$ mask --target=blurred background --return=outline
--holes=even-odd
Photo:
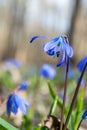
[[[65,34],[68,35],[70,44],[74,49],[74,55],[72,59],[73,64],[76,65],[80,59],[87,55],[87,4],[87,0],[0,0],[0,69],[0,102],[2,102],[13,89],[20,83],[25,80],[29,82],[29,91],[22,93],[25,98],[30,102],[33,109],[31,109],[27,115],[27,117],[24,116],[23,118],[25,122],[23,122],[26,127],[27,124],[27,128],[24,130],[31,129],[32,123],[34,127],[37,123],[41,122],[41,119],[48,114],[49,109],[49,105],[53,102],[50,103],[50,98],[49,93],[46,82],[42,79],[38,82],[37,71],[36,66],[39,67],[44,63],[50,63],[54,65],[56,68],[57,61],[58,63],[57,58],[53,59],[52,57],[46,55],[42,50],[42,44],[46,42],[46,39],[38,39],[31,45],[29,42],[32,36],[37,35],[46,35],[50,37],[54,37]],[[52,82],[54,85],[55,90],[57,89],[58,94],[61,90],[61,85],[64,86],[63,80],[62,76],[64,76],[62,72],[61,74],[61,70],[59,71],[58,69],[59,75]],[[17,119],[12,118],[11,121],[7,120],[16,125],[14,126],[20,127],[21,122],[19,118],[22,117],[18,115]],[[20,66],[19,64],[21,64],[23,68],[17,67],[13,67],[14,65],[13,61],[8,65],[6,60],[10,58],[11,59],[15,59],[20,62],[20,63],[15,62],[15,65]],[[1,108],[0,111],[0,115],[2,115],[2,117],[6,118],[5,114],[5,110]],[[76,85],[76,81],[75,81],[78,76],[77,72],[75,72],[74,81],[74,86]],[[72,82],[69,83],[70,88],[72,88]],[[87,92],[85,92],[86,100],[87,98]],[[3,114],[2,110],[3,112],[4,110],[4,116]],[[68,93],[72,92],[73,90]],[[42,86],[44,87],[39,87]],[[87,109],[87,104],[86,106]],[[12,122],[14,121],[15,123]],[[86,102],[87,103],[87,99]]]
[[[79,60],[80,59],[87,54],[86,52],[87,30],[86,25],[87,27],[87,0],[59,0],[43,0],[45,1],[37,0],[9,0],[0,0],[0,61],[4,60],[8,58],[14,58],[18,59],[24,64],[42,64],[42,62],[47,61],[51,62],[51,60],[55,62],[56,61],[42,53],[41,47],[42,46],[40,45],[46,41],[38,40],[31,46],[29,43],[30,38],[34,35],[47,35],[51,37],[59,36],[60,35],[67,34],[69,38],[70,44],[72,44],[72,45],[74,49],[74,58],[73,56],[74,61]],[[38,43],[39,43],[41,44],[37,44]]]

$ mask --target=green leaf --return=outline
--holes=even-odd
[[[72,113],[70,120],[69,127],[70,125],[70,130],[74,130],[74,114]]]
[[[51,84],[48,82],[49,91],[53,99],[55,100],[56,96],[56,94],[52,88]]]
[[[83,110],[83,103],[84,91],[84,87],[82,87],[79,93],[79,95],[77,101],[76,111],[75,116],[74,129],[75,130],[77,130],[78,125],[81,118],[82,108]]]
[[[1,118],[0,119],[0,128],[3,128],[0,130],[19,130],[13,126]]]
[[[41,130],[41,125],[37,125],[39,126],[37,126],[32,130]]]
[[[49,129],[45,126],[40,129],[42,130],[47,130]]]
[[[48,81],[48,86],[50,94],[54,101],[55,101],[56,98],[57,102],[57,105],[61,110],[62,106],[62,100],[59,98],[58,97],[54,91],[50,83]],[[68,108],[66,107],[65,107],[65,112],[66,116],[68,112]]]
[[[56,108],[57,104],[57,97],[56,97],[52,105],[50,110],[49,115],[52,115],[54,112]]]

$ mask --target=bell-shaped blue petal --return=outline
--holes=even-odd
[[[62,54],[60,59],[57,64],[57,67],[61,66],[65,61],[65,51],[62,51]]]
[[[18,106],[15,100],[14,101],[12,104],[12,112],[16,115],[18,111]]]
[[[27,102],[22,98],[15,93],[14,93],[12,94],[8,97],[8,99],[6,105],[6,112],[8,116],[10,115],[11,111],[15,114],[17,114],[18,110],[19,107],[23,114],[26,114],[26,107],[30,107],[29,103]]]
[[[51,49],[46,52],[46,53],[51,56],[55,55],[54,54],[54,48]]]
[[[55,55],[53,56],[58,57],[60,54],[61,48],[60,37],[56,37],[58,38],[53,39],[53,41],[45,43],[43,47],[44,52],[45,52],[49,55]]]
[[[87,119],[87,110],[83,113],[82,118],[83,119]]]
[[[47,64],[44,64],[40,69],[39,74],[42,76],[46,79],[52,79],[56,76],[56,72],[55,68],[51,65]]]
[[[81,72],[82,71],[84,67],[87,62],[87,56],[83,58],[77,65],[78,70]],[[87,72],[87,67],[86,70]]]
[[[41,36],[35,35],[37,36],[32,37],[30,41],[30,43],[34,42],[36,39],[41,38],[45,38],[50,40],[52,39],[47,36]]]
[[[12,109],[12,104],[14,96],[12,93],[8,98],[6,105],[6,113],[9,117]]]
[[[73,55],[73,51],[72,47],[68,44],[65,45],[66,51],[67,56],[71,58]]]
[[[28,102],[26,102],[23,98],[19,97],[16,93],[15,95],[15,101],[18,106],[24,115],[25,113],[26,115],[26,107],[29,107],[30,106]]]
[[[26,82],[22,82],[19,87],[18,90],[18,91],[27,89],[28,85],[28,82],[24,81]]]

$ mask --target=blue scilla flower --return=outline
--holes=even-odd
[[[21,62],[20,61],[15,59],[9,58],[10,59],[6,59],[4,62],[7,67],[9,67],[20,68],[21,66]]]
[[[83,119],[87,119],[87,110],[83,113],[82,118]]]
[[[50,42],[45,43],[43,46],[43,51],[49,55],[52,56],[57,57],[61,56],[59,61],[57,65],[57,67],[61,66],[65,61],[67,58],[67,57],[71,58],[73,55],[73,50],[71,46],[69,45],[67,36],[61,36],[53,38],[50,38],[46,36],[36,36],[32,37],[32,39],[30,40],[30,44],[31,43],[38,38],[46,38],[50,40]]]
[[[18,91],[27,89],[28,85],[28,82],[24,81],[26,82],[22,82],[19,86]]]
[[[27,102],[22,98],[15,93],[11,94],[10,95],[8,98],[6,105],[6,112],[9,117],[11,112],[11,111],[16,115],[18,111],[18,109],[19,107],[23,114],[26,114],[26,107],[28,107],[29,109],[30,106],[28,102]]]
[[[47,64],[43,64],[41,68],[40,69],[39,74],[45,78],[46,79],[52,79],[56,76],[56,72],[55,68],[51,65]]]
[[[81,72],[82,71],[84,67],[87,62],[87,56],[83,58],[77,65],[78,70]],[[86,70],[87,72],[87,67]]]

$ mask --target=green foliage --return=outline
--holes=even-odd
[[[73,112],[70,119],[69,126],[70,130],[74,130],[74,122],[75,124],[74,119],[75,121],[74,114],[76,113]]]
[[[54,112],[57,106],[57,97],[56,97],[51,107],[49,114],[50,115],[54,114]]]
[[[62,105],[62,100],[57,96],[52,87],[50,83],[48,81],[48,85],[50,94],[54,101],[55,101],[56,98],[57,101],[57,103],[58,109],[59,107],[61,111]],[[65,107],[65,115],[67,115],[68,109],[68,107]]]
[[[74,116],[75,116],[74,129],[75,130],[77,130],[78,125],[81,118],[81,114],[83,109],[83,103],[84,91],[84,87],[82,87],[79,94],[77,101],[77,103]]]
[[[33,109],[29,108],[31,109],[28,111],[27,110],[27,115],[25,115],[23,116],[23,120],[21,124],[20,130],[28,130],[32,129],[32,122],[34,115]]]
[[[37,125],[39,126],[37,126],[32,130],[41,130],[41,125]]]
[[[1,86],[2,86],[9,89],[10,90],[12,90],[14,87],[15,89],[16,83],[13,81],[11,73],[8,71],[5,72],[0,72],[0,82]]]
[[[3,130],[18,130],[18,129],[7,122],[1,118],[0,119],[0,129]]]

